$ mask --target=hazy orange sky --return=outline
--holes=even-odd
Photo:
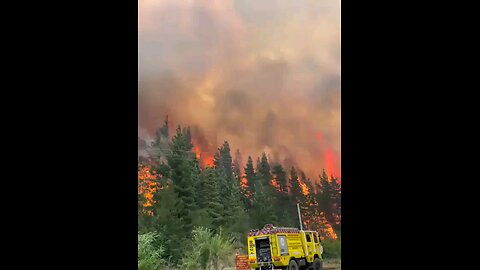
[[[162,125],[165,115],[169,114],[174,125],[190,125],[195,136],[204,138],[203,151],[212,152],[227,139],[233,151],[239,148],[245,162],[248,154],[255,158],[265,151],[273,162],[280,162],[288,166],[295,165],[303,169],[312,180],[316,180],[322,169],[326,168],[328,173],[340,175],[340,0],[237,0],[139,0],[139,20],[138,53],[139,137],[148,140],[152,138],[156,129]]]

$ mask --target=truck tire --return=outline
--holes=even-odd
[[[312,264],[311,269],[316,270],[321,270],[323,269],[323,265],[322,260],[321,262],[319,258],[316,258]]]
[[[288,270],[299,270],[299,267],[296,261],[292,259],[289,263],[288,268]]]

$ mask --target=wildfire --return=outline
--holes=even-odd
[[[338,238],[332,227],[329,223],[326,223],[326,229],[324,231],[325,234],[330,238],[334,240],[336,240]]]
[[[338,170],[336,168],[335,161],[336,157],[334,151],[333,153],[332,149],[326,149],[325,153],[324,154],[325,170],[328,176],[329,175],[339,176]]]
[[[149,166],[141,166],[138,170],[138,179],[139,183],[138,188],[138,193],[139,195],[143,195],[146,199],[146,201],[143,206],[145,207],[152,206],[153,198],[153,193],[157,190],[156,175],[151,173],[149,168],[147,167]]]
[[[338,237],[333,228],[328,222],[325,218],[323,213],[320,213],[320,215],[308,216],[303,216],[302,214],[302,218],[307,228],[318,231],[321,239],[324,240],[325,238],[329,238],[335,240],[338,238]]]
[[[315,136],[318,141],[320,145],[320,147],[323,153],[323,156],[325,171],[329,177],[330,176],[333,175],[340,178],[340,170],[338,166],[337,165],[337,160],[339,160],[339,156],[334,150],[327,146],[325,142],[323,134],[320,132],[316,132]]]
[[[198,146],[194,146],[193,151],[194,152],[197,159],[200,160],[201,154],[201,150]]]
[[[207,152],[202,151],[202,149],[198,146],[194,146],[193,148],[193,152],[194,152],[197,159],[200,163],[200,165],[202,168],[209,167],[213,167],[214,163],[214,159],[212,155]]]
[[[281,191],[279,183],[278,184],[275,178],[272,180],[271,181],[271,185],[276,188],[276,191]]]
[[[244,176],[243,176],[240,181],[241,188],[244,190],[246,190],[248,186],[248,181],[246,177]]]
[[[299,184],[301,189],[302,189],[302,192],[305,196],[309,194],[309,191],[308,186],[299,179],[298,180]]]
[[[206,156],[202,158],[202,163],[204,167],[213,167],[214,163],[214,159],[213,156]]]

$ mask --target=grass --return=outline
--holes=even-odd
[[[341,259],[339,258],[335,258],[333,259],[325,259],[323,263],[323,266],[325,270],[330,269],[334,270],[333,269],[337,270],[341,269]]]

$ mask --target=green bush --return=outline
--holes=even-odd
[[[164,248],[158,245],[154,245],[155,241],[159,236],[158,233],[152,232],[142,234],[138,234],[138,270],[156,270],[162,265],[166,263],[162,256],[164,252]]]
[[[207,228],[199,227],[192,230],[193,237],[190,249],[188,249],[182,261],[181,269],[191,270],[198,269],[211,269],[218,270],[221,264],[230,264],[229,258],[234,251],[234,246],[231,240],[223,234],[221,229],[217,234]]]
[[[341,240],[339,239],[335,240],[329,239],[325,239],[322,243],[324,255],[326,259],[337,259],[341,258]]]

